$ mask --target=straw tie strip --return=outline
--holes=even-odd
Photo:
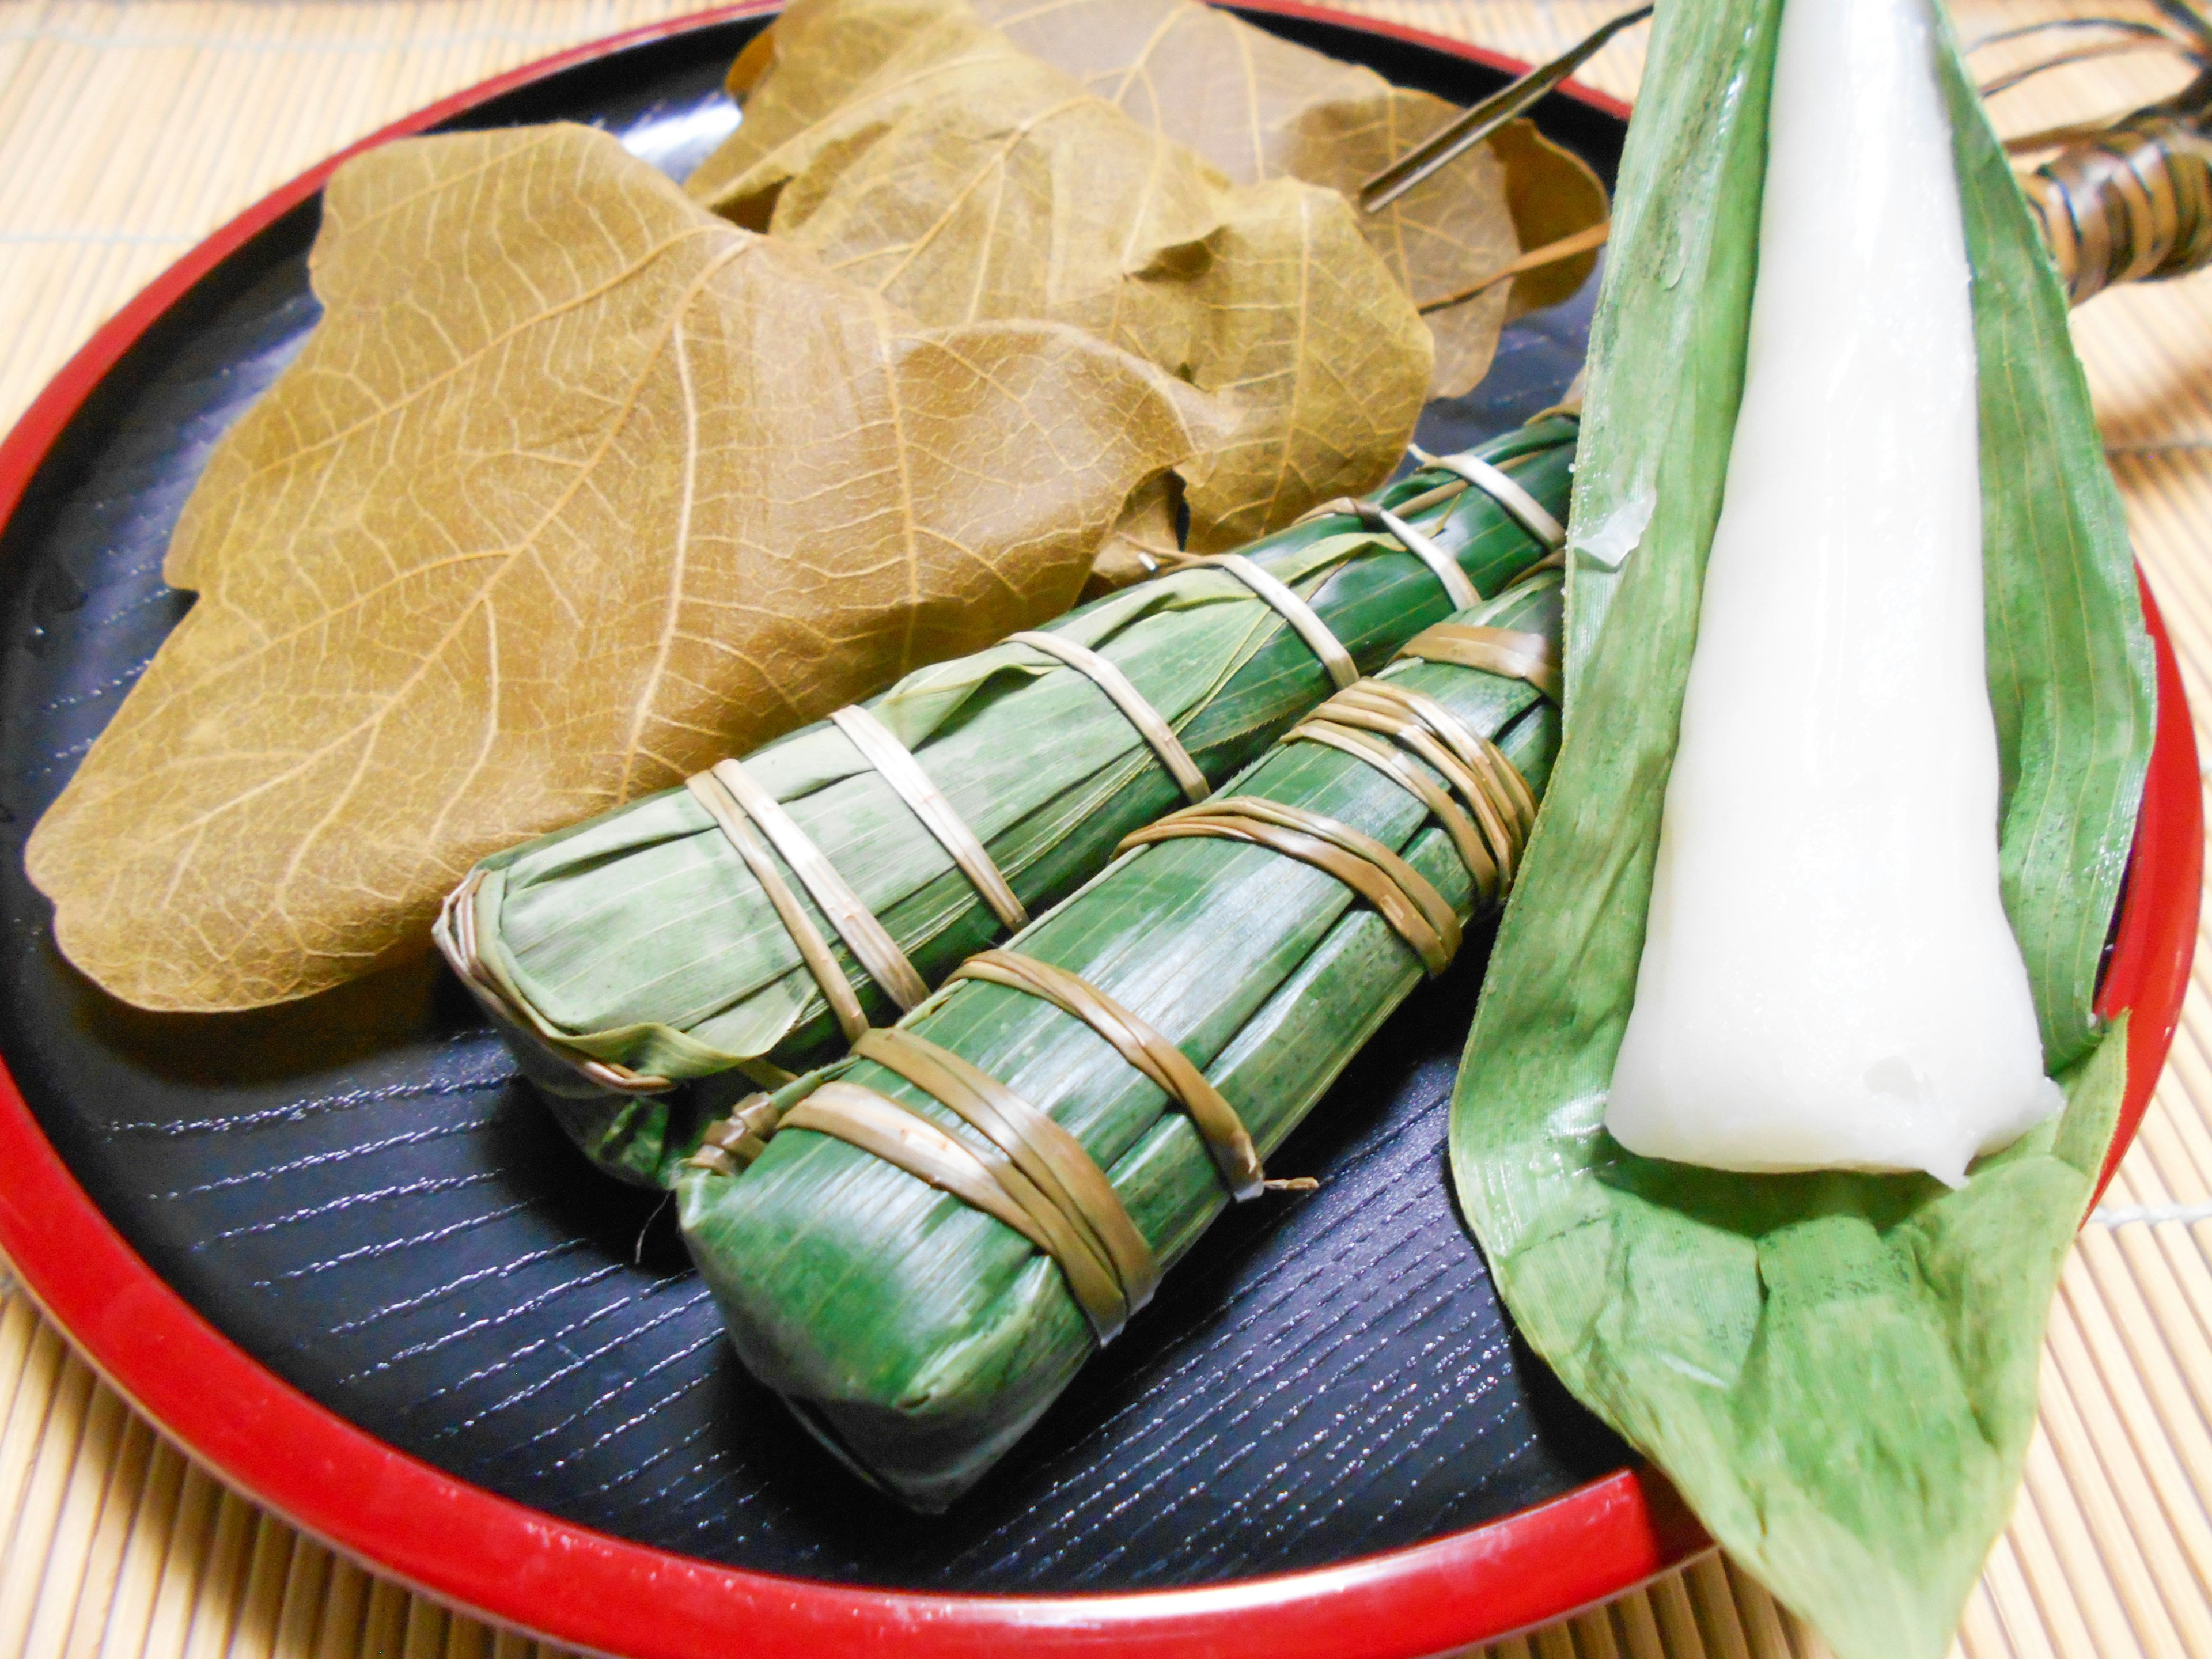
[[[1397,656],[1450,664],[1527,682],[1556,704],[1559,699],[1558,665],[1550,640],[1540,635],[1449,622],[1434,625],[1416,635],[1398,651]]]
[[[849,1043],[870,1025],[857,998],[824,939],[753,832],[743,809],[721,780],[713,772],[696,774],[686,781],[686,788],[716,822],[764,893]]]
[[[1546,548],[1555,552],[1565,548],[1565,529],[1528,490],[1499,468],[1470,453],[1438,457],[1413,445],[1408,451],[1423,468],[1449,472],[1489,495]]]
[[[1382,842],[1325,815],[1253,796],[1224,797],[1173,814],[1124,838],[1116,852],[1164,841],[1185,838],[1224,838],[1265,848],[1330,874],[1368,902],[1419,957],[1431,977],[1447,969],[1462,941],[1462,926],[1455,912],[1432,884]]]
[[[1202,564],[1230,573],[1282,617],[1310,647],[1340,690],[1351,686],[1360,678],[1354,659],[1309,605],[1284,583],[1240,554],[1227,553],[1208,556]]]
[[[839,1079],[823,1085],[784,1118],[783,1128],[815,1131],[845,1142],[1001,1221],[1057,1264],[1076,1302],[1103,1345],[1125,1324],[1129,1310],[1121,1288],[1097,1255],[1078,1235],[1064,1213],[1054,1208],[1019,1170],[996,1152],[983,1155],[886,1096]]]
[[[714,764],[708,775],[720,784],[745,816],[760,827],[830,921],[861,966],[902,1010],[909,1010],[927,997],[927,985],[889,933],[828,859],[771,794],[753,780],[737,760],[728,758]],[[804,957],[807,946],[794,932],[793,939]],[[788,928],[788,918],[779,905],[778,913]]]
[[[854,1046],[855,1054],[891,1070],[952,1110],[989,1139],[1070,1222],[1109,1267],[1122,1288],[1129,1313],[1147,1304],[1158,1282],[1158,1261],[1105,1176],[1073,1134],[968,1060],[901,1028],[872,1031]]]
[[[1382,702],[1403,709],[1480,776],[1485,779],[1498,800],[1510,801],[1517,837],[1524,842],[1536,814],[1536,799],[1525,781],[1496,744],[1469,728],[1432,697],[1389,680],[1376,678],[1362,683],[1358,698],[1346,698],[1346,704]]]
[[[1030,921],[1023,905],[977,837],[927,775],[915,757],[880,720],[863,707],[851,706],[835,711],[830,717],[869,763],[886,781],[941,846],[1005,927],[1017,932]]]
[[[1375,502],[1353,497],[1343,497],[1324,503],[1303,516],[1308,520],[1328,514],[1356,517],[1368,531],[1389,537],[1427,567],[1443,586],[1455,611],[1473,608],[1484,598],[1455,561],[1435,540],[1407,521],[1406,518]]]
[[[1447,831],[1481,899],[1495,897],[1502,886],[1497,841],[1484,844],[1492,820],[1477,808],[1483,827],[1442,788],[1403,756],[1364,732],[1316,715],[1294,727],[1284,741],[1309,741],[1334,748],[1370,766],[1416,797]],[[1446,778],[1473,803],[1484,799],[1472,775],[1456,768]],[[1391,734],[1402,738],[1413,727],[1401,721]]]
[[[1010,951],[992,949],[969,959],[950,978],[982,980],[1041,999],[1085,1023],[1158,1088],[1192,1120],[1231,1194],[1243,1201],[1269,1188],[1309,1190],[1316,1184],[1309,1179],[1268,1182],[1250,1137],[1236,1109],[1175,1044],[1115,1000],[1072,971]]]
[[[1043,631],[1023,631],[1008,635],[1006,642],[1022,644],[1051,657],[1091,680],[1134,728],[1193,804],[1203,800],[1211,793],[1211,786],[1166,720],[1119,668],[1103,656],[1073,641]]]
[[[720,779],[709,771],[687,779],[686,788],[716,822],[761,887],[820,990],[848,1042],[868,1029],[868,1022],[858,1000],[825,941],[754,833],[742,807]]]
[[[977,1151],[890,1097],[841,1079],[823,1084],[782,1117],[779,1130],[809,1129],[846,1141],[1002,1220],[1055,1261],[1101,1343],[1109,1341],[1152,1296],[1160,1273],[1158,1260],[1099,1166],[1066,1129],[968,1060],[902,1029],[872,1030],[854,1045],[854,1054],[889,1069],[937,1101],[982,1135],[989,1150]]]
[[[1510,887],[1529,823],[1520,808],[1527,785],[1501,754],[1484,751],[1484,740],[1460,726],[1450,740],[1441,740],[1427,723],[1398,700],[1374,694],[1364,685],[1333,700],[1290,735],[1292,738],[1319,742],[1352,752],[1374,765],[1377,750],[1346,741],[1356,732],[1385,736],[1418,757],[1447,781],[1480,829],[1480,842],[1464,841],[1450,817],[1437,815],[1459,849],[1478,892],[1492,896]]]

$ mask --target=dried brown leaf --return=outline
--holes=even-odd
[[[1236,187],[1181,145],[1145,128],[985,26],[964,0],[799,0],[777,23],[772,61],[747,100],[745,122],[691,180],[693,196],[742,224],[802,245],[830,267],[930,322],[1039,315],[1085,328],[1205,390],[1231,396],[1246,415],[1234,438],[1182,468],[1194,549],[1231,547],[1286,523],[1321,501],[1378,483],[1401,454],[1428,386],[1431,349],[1420,319],[1338,194],[1287,178]]]
[[[1459,113],[1455,106],[1429,94],[1394,87],[1370,70],[1330,58],[1194,0],[975,0],[980,14],[1024,50],[1072,75],[1144,125],[1194,149],[1240,184],[1288,175],[1353,195],[1360,183]],[[1501,270],[1522,250],[1543,246],[1605,218],[1604,188],[1583,163],[1517,123],[1377,214],[1360,216],[1364,232],[1420,306],[1467,290]],[[1593,253],[1515,279],[1462,304],[1428,315],[1436,339],[1435,395],[1454,397],[1471,388],[1486,373],[1502,322],[1571,295],[1591,271]]]
[[[1456,107],[1428,94],[1394,87],[1370,70],[1318,53],[1193,0],[974,0],[979,14],[1025,51],[1064,70],[1148,128],[1193,149],[1239,184],[1291,175],[1352,195],[1361,181],[1456,114]],[[1540,137],[1530,123],[1518,121],[1380,213],[1358,218],[1364,233],[1428,314],[1437,351],[1432,395],[1454,397],[1471,388],[1485,374],[1502,323],[1571,296],[1591,273],[1595,251],[1556,261],[1446,307],[1436,302],[1484,285],[1522,251],[1542,248],[1603,221],[1608,209],[1603,185],[1580,159]],[[888,12],[849,25],[874,37],[871,46],[842,53],[844,77],[811,76],[814,119],[826,113],[907,38]],[[732,72],[732,92],[744,97],[778,55],[774,27],[755,39]],[[929,19],[911,15],[904,27],[928,27]]]
[[[1177,526],[1181,499],[1178,480],[1168,473],[1132,495],[1121,519],[1101,544],[1083,594],[1088,599],[1149,578],[1181,563],[1183,552]]]
[[[1241,184],[1292,176],[1353,197],[1361,181],[1416,144],[1455,112],[1443,99],[1395,87],[1370,70],[1304,48],[1209,6],[1171,0],[975,0],[979,10],[1019,46],[1079,79],[1142,125],[1191,148]],[[1498,157],[1480,145],[1379,214],[1358,216],[1361,229],[1419,305],[1472,287],[1504,269],[1521,251]],[[1509,288],[1503,283],[1428,319],[1435,339],[1434,393],[1451,397],[1471,388],[1486,373],[1507,311]]]
[[[1604,185],[1586,161],[1542,136],[1533,122],[1522,118],[1509,124],[1488,142],[1504,167],[1509,204],[1523,248],[1540,250],[1607,222],[1611,207]],[[1599,255],[1593,251],[1556,261],[1515,277],[1507,320],[1563,301],[1574,295],[1591,274]]]
[[[299,358],[217,448],[176,532],[167,573],[201,593],[33,836],[27,860],[69,958],[112,992],[143,1007],[196,1012],[247,1007],[307,994],[422,946],[438,898],[483,854],[595,813],[864,694],[919,663],[965,653],[1066,607],[1130,494],[1191,450],[1218,417],[1195,393],[1076,330],[1036,322],[927,330],[871,294],[826,276],[804,252],[732,228],[599,133],[558,126],[406,141],[349,163],[331,182],[313,276],[327,314]]]

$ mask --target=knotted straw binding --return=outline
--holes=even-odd
[[[1553,702],[1559,702],[1559,675],[1552,642],[1542,635],[1448,622],[1425,629],[1401,647],[1396,656],[1445,663],[1525,681]]]
[[[1489,495],[1547,549],[1557,552],[1565,547],[1566,533],[1563,526],[1527,490],[1502,470],[1471,454],[1435,457],[1417,446],[1409,446],[1409,452],[1422,468],[1449,472]]]
[[[830,717],[875,770],[883,776],[937,841],[1005,927],[1015,932],[1028,925],[1029,915],[980,840],[929,778],[915,757],[877,717],[862,707],[852,706],[835,711]]]
[[[1240,554],[1228,553],[1209,556],[1202,563],[1230,574],[1247,586],[1289,624],[1313,651],[1340,690],[1353,684],[1360,677],[1354,659],[1307,603],[1281,581]]]
[[[870,1030],[854,1046],[856,1055],[883,1066],[926,1092],[981,1134],[990,1150],[979,1152],[888,1097],[840,1079],[823,1084],[782,1117],[780,1129],[809,1129],[842,1139],[1000,1219],[1055,1261],[1103,1345],[1152,1297],[1159,1276],[1158,1260],[1099,1166],[1065,1128],[967,1060],[901,1028]]]
[[[1419,957],[1431,977],[1443,973],[1462,943],[1460,920],[1434,885],[1382,842],[1324,815],[1255,797],[1232,795],[1182,810],[1125,837],[1116,854],[1153,842],[1180,838],[1222,838],[1261,846],[1337,878],[1370,903]]]
[[[1007,641],[1038,650],[1090,678],[1131,724],[1193,803],[1205,799],[1212,787],[1167,722],[1113,662],[1079,643],[1044,631],[1024,631],[1007,635]]]
[[[729,1177],[742,1174],[763,1153],[768,1140],[780,1126],[780,1116],[769,1094],[763,1092],[746,1097],[726,1117],[711,1124],[703,1133],[700,1148],[684,1161],[686,1166],[705,1170]]]
[[[950,978],[981,980],[1040,998],[1087,1024],[1190,1116],[1231,1193],[1240,1200],[1254,1198],[1267,1188],[1312,1189],[1310,1179],[1267,1182],[1253,1142],[1234,1108],[1176,1045],[1112,998],[1068,970],[1008,951],[993,949],[969,959]]]
[[[725,759],[702,775],[718,784],[741,815],[762,829],[839,933],[863,969],[902,1010],[912,1009],[927,996],[927,986],[888,933],[827,858],[771,794],[759,786],[735,759]],[[838,1006],[829,979],[843,980],[831,962],[827,978],[809,952],[808,940],[791,927],[791,915],[799,913],[795,902],[788,913],[769,889],[771,900],[834,1009]],[[697,787],[696,779],[689,781],[694,795],[714,812],[711,793]],[[728,833],[732,818],[716,811],[716,819]],[[744,839],[731,836],[742,857],[747,853]],[[810,927],[806,930],[818,945],[821,935]]]

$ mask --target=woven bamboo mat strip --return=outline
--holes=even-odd
[[[96,325],[197,239],[288,177],[400,113],[562,46],[693,9],[696,0],[0,0],[0,428],[11,421]],[[2212,951],[2203,952],[2169,1070],[2141,1139],[2067,1267],[2044,1363],[2045,1410],[2015,1517],[1966,1609],[1958,1650],[1967,1659],[2118,1659],[2137,1654],[2212,1656]],[[19,1295],[0,1295],[0,1657],[96,1659],[520,1659],[537,1645],[452,1613],[361,1570],[222,1488],[131,1413]],[[2171,625],[2193,708],[2212,710],[2212,277],[2104,296],[2078,315],[2076,331],[2142,559]],[[1826,1659],[1826,1647],[1734,1565],[1711,1556],[1604,1607],[1480,1650],[1494,1659]],[[1621,7],[1582,0],[1336,0],[1346,9],[1533,58],[1548,56]],[[1997,113],[2008,131],[2132,106],[2174,86],[2179,73],[2154,59],[2081,65],[2007,94]],[[1956,0],[1964,37],[2043,17],[2125,8],[2131,0]],[[1642,31],[1632,31],[1591,61],[1584,80],[1631,97],[1642,64]]]

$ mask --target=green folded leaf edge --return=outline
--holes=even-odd
[[[1666,782],[1742,380],[1764,173],[1766,112],[1781,0],[1662,6],[1621,175],[1610,265],[1595,318],[1569,566],[1567,732],[1559,769],[1502,929],[1454,1097],[1450,1158],[1455,1187],[1515,1321],[1574,1394],[1666,1471],[1714,1536],[1849,1659],[1937,1659],[2016,1491],[2034,1413],[2038,1352],[2061,1262],[2089,1200],[2125,1088],[2125,1018],[2105,1025],[2093,1009],[2100,955],[2128,858],[2155,718],[2153,670],[2119,501],[2106,468],[2059,287],[1947,26],[1940,53],[1966,213],[1980,375],[1990,684],[2000,741],[2002,894],[2028,967],[2050,1068],[2069,1093],[2064,1115],[1978,1165],[1958,1192],[1922,1176],[1745,1176],[1632,1158],[1601,1130],[1610,1074],[1633,995]]]

